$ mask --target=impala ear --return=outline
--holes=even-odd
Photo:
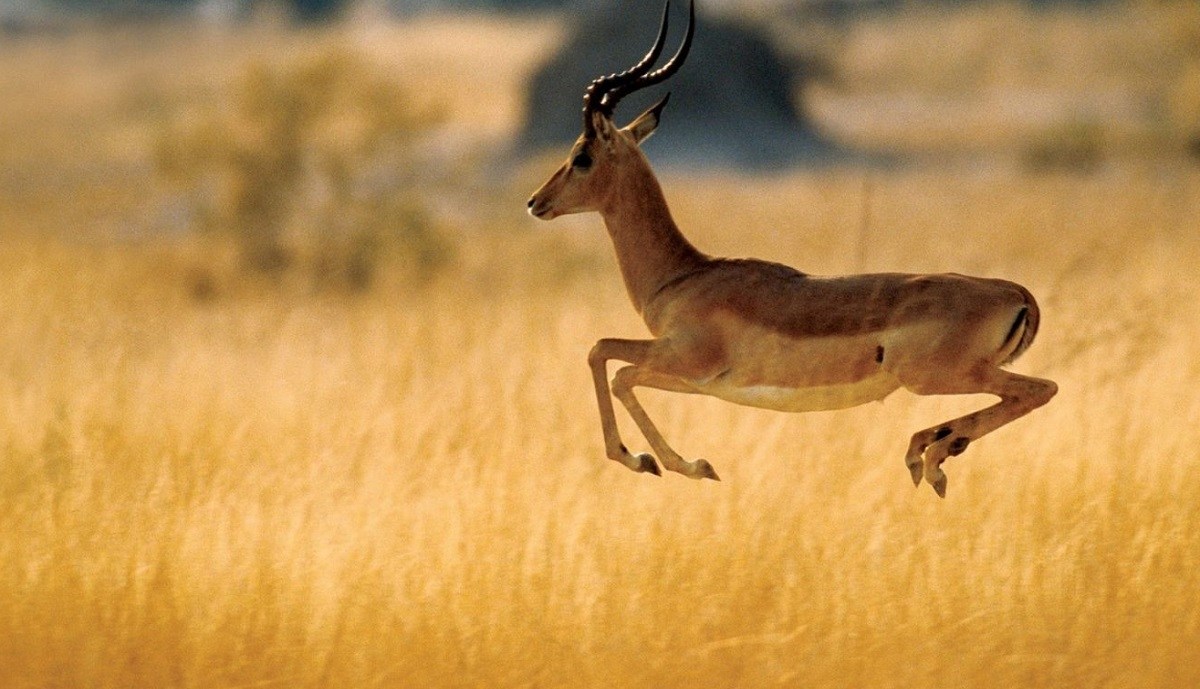
[[[669,91],[661,100],[641,114],[622,130],[629,133],[639,145],[650,136],[656,129],[660,120],[660,115],[670,96]]]

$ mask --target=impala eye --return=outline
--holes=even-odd
[[[571,163],[572,167],[582,170],[587,170],[592,164],[592,157],[585,151],[581,151],[573,157]]]

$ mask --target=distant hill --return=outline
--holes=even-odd
[[[696,36],[689,59],[677,75],[666,83],[629,96],[618,106],[617,121],[623,124],[670,90],[672,95],[660,134],[646,144],[657,160],[686,165],[719,164],[750,168],[766,168],[839,155],[838,147],[822,136],[794,100],[794,94],[820,71],[816,62],[787,63],[766,37],[748,27],[699,12]],[[658,3],[605,1],[581,16],[561,49],[536,71],[529,85],[526,117],[520,135],[520,145],[529,150],[571,142],[581,131],[581,100],[586,86],[597,76],[627,68],[644,54],[654,39],[662,9]],[[680,41],[687,21],[685,2],[675,2],[665,55],[671,54]]]

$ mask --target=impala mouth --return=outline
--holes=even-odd
[[[543,200],[540,201],[535,197],[529,199],[527,206],[529,214],[536,218],[544,220],[549,220],[555,217],[552,209],[549,204]]]

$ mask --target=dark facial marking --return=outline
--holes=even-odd
[[[935,432],[935,441],[941,440],[945,438],[950,435],[954,431],[949,427],[942,427]]]

